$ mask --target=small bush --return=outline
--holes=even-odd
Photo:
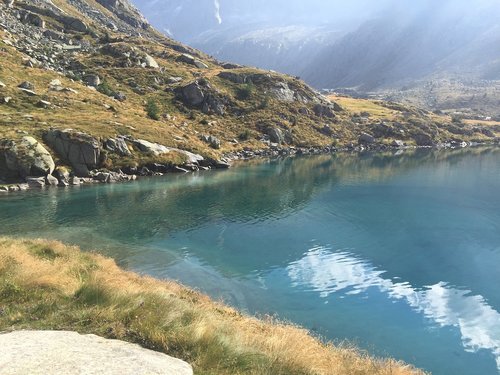
[[[268,96],[265,96],[261,102],[258,107],[258,109],[262,110],[268,108],[270,103],[270,100]]]
[[[237,89],[236,95],[237,99],[242,100],[246,100],[250,98],[255,90],[255,85],[254,87],[253,83],[249,82],[249,83],[239,86]]]
[[[116,93],[108,83],[107,81],[103,81],[97,88],[97,91],[101,93],[110,97],[114,97]]]
[[[240,133],[238,137],[238,139],[242,141],[246,141],[246,140],[250,139],[251,133],[248,129],[246,129]]]
[[[160,118],[160,110],[155,100],[149,99],[147,102],[146,106],[146,110],[148,117],[154,120],[158,121]]]

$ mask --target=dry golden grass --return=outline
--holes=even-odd
[[[359,114],[363,112],[369,112],[371,119],[394,120],[398,112],[385,107],[379,104],[375,101],[364,99],[358,99],[350,97],[341,96],[335,95],[331,95],[327,97],[333,101],[337,102],[339,104],[344,108],[350,112],[354,114]]]
[[[0,315],[0,330],[33,329],[68,329],[136,342],[144,346],[182,358],[192,364],[196,374],[380,374],[394,375],[423,374],[409,366],[393,360],[374,359],[350,346],[339,347],[322,343],[301,328],[269,319],[265,321],[243,315],[234,309],[213,301],[206,296],[170,281],[161,281],[122,270],[111,260],[98,255],[80,252],[77,248],[42,240],[18,240],[0,237],[0,300],[4,313]]]

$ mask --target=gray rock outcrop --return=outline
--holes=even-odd
[[[283,144],[285,141],[285,139],[284,134],[282,130],[276,127],[270,127],[269,129],[268,127],[267,133],[271,142],[279,144]]]
[[[416,134],[414,137],[415,143],[416,141],[417,146],[428,146],[426,147],[434,146],[434,142],[431,136],[430,135],[423,133],[419,133],[421,134]]]
[[[333,118],[336,116],[334,110],[334,106],[332,105],[318,104],[316,104],[313,109],[316,116],[320,117],[324,117]]]
[[[189,54],[184,53],[179,56],[178,60],[185,63],[193,65],[200,69],[207,69],[208,67],[208,65],[207,65],[200,60],[196,58]]]
[[[215,149],[220,149],[221,145],[221,143],[220,139],[214,136],[210,135],[203,135],[200,137],[202,141],[210,145],[210,147],[211,147]]]
[[[358,141],[359,144],[371,144],[375,143],[375,138],[371,135],[366,133],[362,133],[359,138]]]
[[[36,139],[30,136],[25,136],[19,141],[8,141],[3,145],[5,164],[9,174],[23,178],[30,176],[45,176],[52,173],[55,167],[55,164],[51,155]]]
[[[60,157],[71,165],[76,175],[85,177],[89,175],[90,170],[97,168],[100,163],[101,150],[99,141],[87,134],[70,129],[62,130],[52,129],[47,132],[44,138],[46,142]]]
[[[0,368],[5,375],[20,375],[24,374],[39,375],[55,374],[122,375],[193,375],[191,365],[183,361],[158,352],[142,348],[138,345],[116,340],[109,340],[93,335],[81,335],[75,332],[57,331],[17,331],[0,335],[0,345],[2,349],[0,357]]]
[[[111,138],[105,141],[104,145],[105,149],[112,152],[122,156],[128,156],[132,155],[128,147],[124,138],[118,137],[116,138]]]
[[[211,87],[209,83],[203,80],[197,80],[187,85],[175,89],[178,96],[183,102],[189,106],[200,108],[204,113],[214,113],[222,116],[225,112],[225,106],[224,101],[220,94],[216,90]]]

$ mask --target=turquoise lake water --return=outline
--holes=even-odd
[[[114,257],[120,265],[144,274],[176,279],[253,314],[272,314],[302,325],[318,335],[334,341],[348,340],[376,355],[396,357],[437,374],[452,375],[499,375],[500,368],[500,149],[464,149],[451,151],[421,150],[394,154],[328,155],[245,164],[227,171],[169,176],[142,180],[136,183],[47,190],[0,196],[0,234],[60,239]]]

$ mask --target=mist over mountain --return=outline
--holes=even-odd
[[[155,27],[175,38],[202,50],[223,61],[229,61],[278,71],[299,76],[318,89],[333,89],[348,88],[360,93],[385,92],[392,99],[402,98],[408,101],[431,108],[468,106],[465,97],[475,98],[488,93],[487,109],[498,107],[500,102],[500,3],[496,0],[385,0],[376,2],[364,0],[345,1],[257,0],[250,2],[231,0],[133,0]],[[442,93],[449,91],[459,96],[450,98]],[[483,104],[484,100],[469,106],[476,108]]]

